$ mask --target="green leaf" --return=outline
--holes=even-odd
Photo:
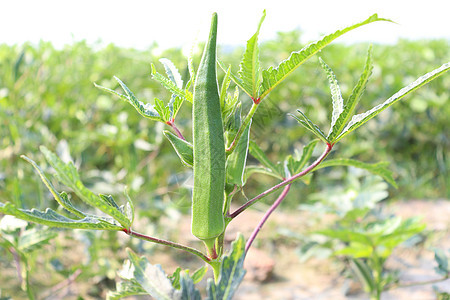
[[[206,274],[208,269],[206,264],[205,266],[201,267],[194,272],[191,277],[189,274],[189,270],[182,270],[179,266],[169,278],[172,282],[172,286],[178,290],[187,291],[187,295],[193,295],[192,288],[196,288],[193,285],[201,281]],[[184,281],[184,287],[183,285],[183,281],[182,277],[185,277]],[[181,299],[185,299],[182,294]]]
[[[337,256],[349,256],[353,258],[366,258],[370,257],[373,253],[373,248],[369,245],[356,242],[351,242],[348,246],[341,249],[335,251],[333,254]]]
[[[204,277],[206,274],[208,270],[208,265],[204,265],[206,266],[201,267],[194,272],[191,277],[194,283],[195,284],[199,283]]]
[[[224,123],[224,128],[227,145],[227,147],[229,147],[231,143],[232,142],[233,142],[238,131],[241,125],[241,103],[239,102],[234,105],[235,106],[230,107],[227,102],[225,105],[225,109],[222,112]]]
[[[148,295],[148,294],[137,281],[134,277],[134,266],[132,265],[130,260],[126,260],[122,268],[118,273],[118,275],[123,281],[116,283],[116,291],[109,291],[106,298],[109,300],[118,299],[129,296],[140,295]]]
[[[188,92],[177,85],[178,83],[168,78],[157,72],[155,67],[152,63],[151,68],[151,70],[152,78],[157,81],[164,87],[173,94],[177,96],[187,100],[192,103],[192,97],[191,93]]]
[[[277,178],[282,179],[283,179],[283,174],[282,170],[270,161],[270,160],[254,141],[250,141],[249,144],[249,151],[251,155],[255,158],[264,166],[272,172]]]
[[[376,175],[380,176],[389,183],[396,188],[398,187],[393,177],[393,172],[388,168],[389,162],[382,162],[371,164],[362,162],[357,160],[349,159],[331,159],[323,162],[318,166],[317,165],[316,170],[327,167],[334,166],[352,166],[357,168],[364,169]]]
[[[184,271],[181,275],[180,281],[181,295],[181,300],[201,300],[201,295],[199,291],[195,288],[195,287],[193,279],[186,273]]]
[[[130,104],[143,116],[149,119],[157,121],[162,121],[161,117],[156,111],[152,105],[148,103],[146,104],[138,100],[125,84],[118,78],[114,77],[115,79],[120,85],[124,91],[125,91],[126,95],[120,94],[115,91],[105,87],[98,85],[94,83],[95,86],[99,88],[115,95],[119,97]]]
[[[38,230],[34,228],[35,229],[27,230],[20,235],[18,239],[18,250],[28,253],[40,248],[58,235],[57,232],[49,230],[43,229]]]
[[[449,266],[449,259],[446,255],[444,251],[441,249],[436,249],[434,250],[435,256],[435,260],[438,265],[439,266],[435,267],[435,271],[439,274],[445,276],[449,276],[450,271]]]
[[[358,104],[367,84],[373,69],[372,60],[372,46],[370,46],[368,52],[367,56],[364,70],[359,79],[358,83],[354,88],[349,98],[345,104],[344,109],[339,115],[335,123],[331,128],[327,138],[333,143],[337,142],[336,141],[336,137],[343,131],[345,126],[353,114],[357,104]]]
[[[351,120],[347,125],[342,132],[336,139],[337,142],[346,135],[359,127],[377,115],[381,112],[389,107],[394,104],[405,96],[431,81],[440,76],[446,72],[450,69],[450,62],[449,62],[434,70],[420,77],[409,85],[403,88],[396,93],[384,102],[376,106],[368,111],[364,113],[353,116]]]
[[[258,37],[261,26],[264,20],[266,15],[265,9],[261,18],[256,32],[247,42],[247,46],[240,64],[240,69],[238,73],[245,91],[249,91],[252,99],[255,99],[259,98],[259,91],[262,79],[261,75],[261,71],[259,57]]]
[[[302,111],[298,110],[297,110],[300,115],[300,117],[298,117],[292,114],[287,114],[289,115],[296,119],[300,124],[310,131],[325,143],[329,144],[328,143],[328,141],[325,135],[317,125],[316,125],[308,118],[306,116]]]
[[[38,173],[41,179],[53,196],[56,201],[64,208],[76,216],[80,218],[84,218],[85,214],[74,207],[68,198],[67,194],[65,192],[59,193],[56,190],[50,181],[45,175],[43,171],[41,169],[34,161],[27,157],[22,155],[21,157],[32,165]]]
[[[377,21],[390,21],[390,20],[379,18],[377,14],[374,14],[366,20],[356,24],[337,31],[328,35],[316,42],[308,45],[299,51],[291,53],[290,57],[282,62],[275,68],[271,67],[263,71],[262,89],[260,98],[262,99],[274,88],[283,81],[286,77],[307,60],[337,38],[346,33],[352,30],[367,24]]]
[[[81,229],[104,230],[122,230],[122,227],[114,224],[114,220],[111,218],[101,218],[94,216],[86,216],[86,218],[74,220],[57,213],[48,207],[44,212],[34,209],[29,210],[17,208],[11,203],[0,203],[0,213],[14,216],[20,219],[52,227],[68,228],[73,229]]]
[[[331,68],[320,58],[319,59],[322,67],[325,71],[327,73],[327,77],[329,82],[332,98],[332,104],[333,108],[332,113],[332,119],[331,123],[330,132],[331,133],[334,127],[337,120],[343,111],[344,109],[344,103],[339,85],[338,84],[336,77]]]
[[[174,120],[180,108],[183,103],[183,98],[172,95],[171,99],[168,105],[170,113],[170,116],[171,120]]]
[[[243,81],[230,70],[230,75],[229,75],[233,82],[247,94],[250,96],[248,97],[252,97],[252,91],[245,88]],[[217,58],[217,62],[220,68],[225,72],[227,72],[230,67],[230,65],[227,69],[224,64],[218,59]]]
[[[106,300],[116,300],[131,296],[148,295],[148,294],[141,286],[137,281],[133,280],[126,280],[128,281],[124,281],[117,283],[116,290],[117,291],[109,291],[106,296]]]
[[[292,176],[300,172],[309,160],[310,159],[315,148],[315,147],[319,141],[320,140],[316,139],[314,140],[313,140],[304,147],[302,153],[301,157],[298,159],[294,159],[291,155],[287,157],[286,162],[287,160],[287,165],[288,169]]]
[[[372,245],[372,241],[369,236],[368,236],[364,233],[355,232],[351,230],[343,229],[337,230],[339,229],[327,229],[323,230],[317,231],[315,233],[324,235],[329,237],[338,239],[344,242],[354,242],[362,244],[371,246]]]
[[[247,159],[249,144],[250,134],[250,130],[252,121],[250,121],[239,140],[235,150],[227,157],[226,166],[226,182],[229,184],[234,184],[240,186],[244,186],[244,175],[245,167]]]
[[[127,200],[127,203],[125,207],[125,214],[130,221],[130,228],[132,224],[133,224],[135,216],[135,210],[134,205],[128,193],[128,189],[126,188],[125,187],[124,194]]]
[[[103,212],[112,217],[124,227],[129,228],[131,221],[118,209],[117,205],[113,205],[111,201],[105,199],[100,196],[96,195],[84,186],[79,177],[79,175],[74,165],[70,162],[66,164],[61,159],[46,148],[41,145],[40,149],[51,166],[55,169],[57,177],[62,183],[70,188],[86,203],[94,207],[99,209]]]
[[[231,80],[230,73],[231,75],[231,66],[229,66],[225,73],[220,90],[220,100],[222,113],[224,111],[227,95],[227,91],[229,87]],[[225,118],[224,114],[223,116],[222,114],[223,119]]]
[[[208,279],[207,293],[208,295],[207,300],[231,300],[246,272],[243,267],[245,255],[245,242],[243,236],[239,235],[236,240],[232,244],[232,250],[229,256],[224,256],[221,266],[219,278],[216,285],[212,279]]]
[[[180,289],[180,285],[181,271],[182,271],[181,267],[177,267],[177,268],[173,273],[172,275],[168,276],[168,277],[171,281],[174,288],[179,290]]]
[[[410,238],[412,236],[421,232],[426,228],[426,224],[422,223],[419,218],[409,218],[403,222],[400,218],[393,218],[385,221],[385,223],[381,224],[378,230],[370,231],[368,232],[375,237],[375,243],[382,245],[389,250],[394,248],[394,247]]]
[[[154,108],[156,110],[158,114],[161,118],[164,123],[166,123],[171,120],[171,112],[169,108],[170,107],[166,107],[163,101],[156,98],[153,100],[155,101]]]
[[[280,175],[279,175],[275,173],[271,170],[267,168],[262,166],[250,165],[251,166],[246,166],[244,174],[244,185],[245,183],[251,175],[256,174],[262,174],[267,175],[281,180]]]
[[[188,90],[195,80],[195,73],[193,61],[194,53],[195,43],[192,43],[187,59],[187,64],[189,75],[189,79],[187,83],[186,84],[185,89],[186,93],[189,93],[191,99],[192,97],[192,95]]]
[[[131,270],[134,278],[147,293],[153,297],[158,300],[167,300],[180,299],[179,294],[180,292],[173,288],[172,284],[163,270],[159,266],[151,265],[145,257],[139,257],[133,252],[129,249],[127,249],[128,256],[133,267]]]
[[[164,66],[166,73],[168,77],[177,87],[181,89],[183,86],[183,81],[180,74],[178,70],[173,63],[173,62],[166,58],[162,58],[158,60],[164,65]]]
[[[179,138],[179,137],[175,135],[172,132],[164,130],[166,131],[163,131],[164,136],[169,140],[183,164],[187,166],[192,168],[193,166],[193,145],[188,142]]]
[[[373,273],[372,275],[372,270],[363,260],[359,259],[351,259],[350,261],[350,265],[355,274],[362,284],[366,292],[374,291],[376,287],[376,283],[374,280]]]

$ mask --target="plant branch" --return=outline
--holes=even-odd
[[[176,126],[173,118],[171,121],[167,121],[166,124],[170,126],[175,132],[180,139],[185,140],[186,140],[182,134]]]
[[[134,231],[130,229],[123,229],[122,231],[131,236],[134,237],[151,242],[163,245],[170,246],[170,247],[186,251],[197,256],[207,263],[209,264],[210,263],[210,259],[204,254],[200,251],[196,249],[186,246],[173,242],[156,238],[145,235]]]
[[[228,149],[226,149],[226,155],[228,156],[233,152],[237,145],[239,140],[241,137],[245,129],[249,123],[257,109],[259,104],[259,102],[257,103],[254,101],[252,106],[240,127],[233,141]]]
[[[292,184],[288,184],[283,190],[279,197],[277,199],[272,205],[269,209],[264,215],[260,222],[254,230],[250,237],[249,238],[246,244],[245,250],[247,253],[260,230],[265,223],[269,217],[281,203],[287,195],[290,189],[291,185]]]
[[[75,280],[82,272],[82,270],[81,269],[77,269],[75,272],[66,279],[53,287],[42,296],[44,299],[52,295],[54,296],[57,292],[57,291],[62,289],[66,287],[70,287],[70,286]]]
[[[246,209],[255,203],[262,198],[266,196],[280,188],[286,185],[291,183],[300,177],[304,176],[310,172],[320,164],[332,150],[334,144],[327,144],[326,148],[322,154],[309,166],[299,173],[289,178],[284,180],[278,184],[272,187],[253,198],[244,204],[229,216],[230,218],[234,218]]]

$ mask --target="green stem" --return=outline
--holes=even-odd
[[[210,238],[212,239],[208,239],[202,240],[207,250],[209,261],[214,260],[218,258],[216,247],[216,238]]]
[[[237,146],[238,142],[240,139],[245,129],[249,123],[257,109],[259,104],[254,102],[251,108],[247,114],[247,115],[241,125],[232,143],[228,149],[226,149],[226,155],[228,156],[234,151]]]
[[[123,229],[122,231],[131,236],[137,238],[155,243],[164,245],[168,246],[188,252],[197,256],[204,261],[209,264],[211,264],[211,260],[204,254],[200,251],[196,249],[176,243],[169,241],[151,237],[134,231],[130,229]]]
[[[378,300],[380,300],[381,294],[383,290],[382,281],[382,271],[383,267],[379,257],[378,256],[376,252],[376,246],[372,247],[374,270],[374,278],[376,286],[375,287],[375,291],[372,291],[371,295],[371,299]]]
[[[25,277],[26,289],[28,297],[30,300],[34,300],[35,298],[32,290],[31,287],[29,280],[29,273],[28,266],[25,266]]]
[[[216,284],[217,284],[219,280],[220,272],[221,262],[218,260],[214,261],[210,261],[209,264],[212,267],[214,276],[214,280]]]

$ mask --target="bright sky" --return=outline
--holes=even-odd
[[[427,38],[450,38],[450,28],[449,5],[446,0],[409,1],[397,0],[315,0],[311,1],[261,0],[257,1],[229,0],[216,1],[198,0],[173,1],[169,0],[150,1],[138,0],[121,1],[117,0],[38,0],[1,0],[0,5],[0,43],[21,43],[25,41],[37,42],[41,39],[53,42],[57,46],[85,39],[91,44],[99,40],[106,44],[112,42],[121,46],[145,49],[156,40],[161,47],[184,46],[191,44],[195,39],[205,40],[208,32],[211,13],[217,10],[219,19],[219,43],[223,45],[243,45],[254,33],[263,9],[267,9],[267,15],[261,30],[260,39],[268,39],[273,37],[277,31],[286,31],[298,28],[304,32],[304,41],[310,41],[317,38],[321,35],[363,20],[377,12],[381,17],[393,19],[399,24],[380,22],[369,25],[352,32],[339,40],[345,42],[360,41],[383,42],[391,43],[402,37],[414,39]]]

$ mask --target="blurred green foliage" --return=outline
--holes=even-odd
[[[172,205],[189,210],[189,190],[180,188],[189,177],[161,133],[162,124],[157,124],[144,119],[125,103],[95,88],[93,83],[112,88],[118,88],[112,76],[117,75],[145,102],[156,97],[167,100],[170,95],[149,75],[152,61],[162,73],[163,67],[157,60],[162,57],[169,57],[187,79],[187,62],[180,49],[161,50],[155,47],[144,51],[120,48],[113,45],[100,48],[82,41],[58,50],[45,41],[35,45],[0,45],[0,198],[20,206],[43,208],[48,206],[46,193],[33,170],[18,157],[23,153],[39,163],[44,161],[37,149],[41,144],[72,160],[81,168],[82,180],[94,191],[121,196],[125,186],[129,186],[131,195],[142,209],[136,210],[155,220]],[[448,172],[450,165],[447,149],[450,143],[448,131],[450,76],[443,76],[410,96],[350,136],[338,147],[343,157],[360,159],[367,162],[388,160],[396,173],[400,189],[392,192],[403,198],[420,197],[432,198],[449,197]],[[289,77],[282,87],[271,92],[255,116],[252,137],[274,162],[306,144],[313,137],[285,114],[301,107],[319,126],[327,121],[331,105],[326,76],[319,67],[318,59],[312,59]],[[374,72],[361,102],[362,111],[384,100],[419,76],[450,60],[450,42],[445,40],[402,41],[394,45],[374,45]],[[333,44],[319,54],[332,67],[340,81],[343,97],[348,96],[362,69],[368,44],[349,45]],[[280,33],[274,40],[261,44],[262,67],[274,65],[294,51],[304,47],[299,31]],[[218,54],[225,64],[231,64],[236,70],[244,48],[223,48]],[[190,104],[186,103],[178,117],[177,126],[190,138]],[[321,187],[314,184],[308,187],[299,184],[294,188],[316,190]],[[263,179],[251,186],[247,192],[267,184]],[[371,137],[376,128],[382,132]],[[194,57],[194,65],[198,65],[198,55]],[[251,101],[242,100],[250,106]],[[326,180],[318,184],[327,184]]]
[[[164,215],[174,214],[173,207],[186,211],[190,210],[190,196],[189,185],[190,174],[179,161],[168,141],[162,137],[163,124],[145,120],[128,104],[94,87],[93,82],[112,89],[119,88],[112,76],[119,76],[142,101],[158,98],[167,101],[170,96],[150,75],[150,62],[162,73],[164,68],[157,61],[164,56],[173,61],[186,80],[188,73],[186,59],[180,49],[159,50],[156,46],[144,51],[120,48],[113,45],[101,48],[81,42],[56,50],[51,43],[42,42],[36,45],[0,45],[0,202],[13,202],[20,207],[43,209],[56,206],[32,167],[19,157],[24,154],[40,164],[47,173],[51,170],[38,150],[39,145],[44,145],[66,160],[72,160],[80,170],[83,182],[95,192],[113,195],[123,199],[122,192],[127,185],[136,206],[136,211],[155,234],[165,229],[156,226],[154,221]],[[342,157],[358,159],[366,162],[389,161],[397,176],[399,190],[388,190],[393,196],[405,198],[427,198],[450,197],[448,174],[450,167],[449,149],[450,141],[448,130],[450,76],[442,76],[391,108],[348,137],[336,147]],[[314,137],[285,114],[300,108],[320,126],[328,122],[331,103],[326,75],[320,68],[316,57],[303,65],[265,99],[254,118],[252,137],[274,163],[306,145]],[[400,41],[394,45],[374,45],[374,72],[360,104],[361,112],[383,101],[416,78],[450,60],[450,40]],[[80,254],[86,260],[75,266],[63,266],[60,257],[74,246],[64,239],[47,254],[53,256],[51,265],[45,268],[56,270],[66,277],[78,268],[82,269],[87,279],[103,273],[99,280],[113,279],[115,274],[107,274],[117,269],[119,259],[99,259],[123,248],[116,236],[110,233],[89,232],[76,234],[72,239],[83,241]],[[368,44],[346,45],[334,43],[319,54],[333,69],[340,81],[343,96],[347,97],[362,71]],[[299,31],[280,33],[274,40],[261,44],[261,59],[263,68],[276,64],[304,46]],[[315,172],[325,174],[320,182],[312,180],[310,186],[300,183],[293,185],[291,195],[302,195],[313,192],[311,199],[328,184],[345,184],[347,168],[337,168],[332,171],[325,169]],[[225,64],[231,64],[236,72],[244,48],[222,48],[218,55]],[[177,126],[190,141],[190,123],[191,105],[186,102],[177,117]],[[250,196],[276,182],[273,178],[263,177],[248,184],[245,193]],[[0,247],[0,263],[13,269],[7,247]],[[299,200],[292,196],[284,203],[298,206]],[[245,111],[252,102],[241,94]],[[82,207],[83,203],[71,194],[75,206]],[[194,62],[198,66],[199,53],[195,53]],[[219,70],[219,82],[224,74]],[[35,259],[30,259],[30,264],[35,265]],[[56,284],[56,279],[47,285]]]

